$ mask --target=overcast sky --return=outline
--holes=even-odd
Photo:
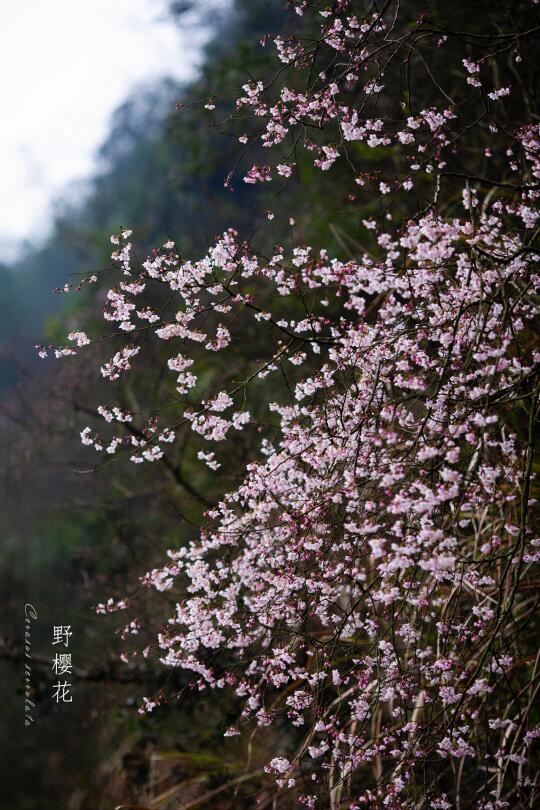
[[[0,261],[9,259],[18,240],[40,238],[48,230],[51,201],[68,182],[90,175],[96,150],[106,136],[112,112],[138,84],[165,75],[186,79],[192,71],[198,55],[197,39],[191,30],[183,31],[166,18],[166,0],[4,0],[0,0],[0,104],[2,122],[0,128]]]

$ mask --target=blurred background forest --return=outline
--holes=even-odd
[[[216,9],[210,1],[197,3],[201,24],[211,28],[198,77],[186,87],[169,79],[138,91],[117,110],[110,133],[99,154],[99,170],[80,194],[58,201],[53,230],[45,242],[10,265],[0,265],[0,379],[2,542],[0,589],[4,618],[0,637],[2,782],[0,807],[27,810],[90,810],[133,804],[173,807],[181,786],[183,802],[217,789],[227,781],[242,773],[244,752],[232,740],[224,747],[227,707],[211,708],[184,693],[181,677],[160,665],[156,656],[120,662],[122,616],[98,617],[92,607],[112,595],[133,594],[140,589],[139,578],[162,559],[165,549],[190,537],[202,508],[212,499],[211,483],[198,479],[188,462],[157,474],[114,464],[87,475],[89,460],[78,440],[87,402],[94,400],[94,368],[38,360],[34,345],[61,339],[73,324],[98,322],[100,289],[67,295],[52,290],[108,266],[111,234],[123,227],[133,228],[140,257],[172,235],[185,255],[199,255],[222,229],[232,225],[248,233],[264,214],[256,193],[239,183],[234,194],[224,188],[224,178],[241,153],[237,137],[222,136],[220,122],[227,117],[235,91],[250,76],[264,74],[266,55],[257,40],[280,29],[288,15],[280,0],[239,0]],[[56,704],[52,698],[52,625],[71,625],[73,703]],[[32,627],[32,681],[35,723],[29,730],[24,725],[23,611],[26,601],[35,605],[39,617]],[[165,710],[142,716],[137,711],[143,696],[172,695]],[[159,630],[159,605],[145,606],[143,594],[139,606],[150,626]],[[170,14],[180,26],[193,3],[171,2]],[[230,476],[249,450],[239,445],[237,458],[230,461]],[[217,108],[210,113],[203,104],[212,97]],[[136,400],[133,388],[123,394]],[[313,214],[318,200],[310,199]]]

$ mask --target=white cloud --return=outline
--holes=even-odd
[[[0,2],[0,242],[7,244],[44,235],[49,224],[50,202],[69,181],[88,175],[93,169],[95,151],[107,134],[111,114],[137,84],[166,75],[182,79],[189,76],[197,59],[201,35],[195,36],[193,29],[183,31],[165,17],[166,0],[25,0],[19,3]]]

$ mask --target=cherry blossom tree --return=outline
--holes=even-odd
[[[269,184],[269,205],[250,238],[230,228],[200,258],[186,259],[172,238],[139,264],[128,229],[114,236],[112,280],[103,313],[109,332],[93,336],[75,330],[56,355],[75,355],[97,342],[112,347],[100,371],[116,391],[126,374],[152,375],[156,345],[167,381],[161,403],[132,413],[114,403],[95,405],[102,422],[81,426],[81,440],[95,451],[136,464],[165,464],[181,430],[191,429],[202,442],[197,459],[216,477],[242,432],[260,437],[237,485],[226,488],[205,514],[197,541],[170,549],[162,567],[148,572],[143,584],[175,595],[176,609],[156,641],[164,664],[191,672],[194,688],[233,695],[239,712],[224,736],[273,734],[283,741],[266,758],[267,783],[259,806],[431,808],[532,808],[538,799],[537,775],[539,659],[531,635],[535,616],[540,538],[535,531],[535,430],[539,407],[538,298],[540,147],[534,56],[540,30],[535,3],[493,4],[492,15],[458,2],[457,11],[392,0],[381,3],[338,1],[329,5],[296,1],[290,30],[261,46],[276,49],[277,71],[269,78],[245,81],[228,124],[246,152],[224,183]],[[309,218],[281,223],[281,196],[292,193],[308,202],[314,171],[325,181],[338,171],[349,224],[343,251],[330,250],[318,233],[308,243]],[[246,350],[240,379],[227,373],[229,356],[258,339],[265,348],[256,356]],[[205,391],[204,363],[216,354],[221,358],[223,387]],[[253,414],[261,379],[271,392],[265,422]],[[122,598],[99,605],[100,612],[137,607]],[[153,710],[161,698],[149,695],[142,709]],[[215,115],[215,99],[204,100],[209,116]]]

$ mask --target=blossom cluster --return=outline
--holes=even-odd
[[[136,418],[114,406],[98,411],[114,433],[106,450],[110,453],[129,443],[133,462],[160,461],[180,427],[188,426],[206,443],[197,458],[216,473],[220,449],[253,424],[243,390],[253,380],[275,376],[278,395],[268,408],[278,430],[246,465],[242,482],[207,512],[199,540],[170,550],[167,565],[146,574],[145,585],[176,593],[176,610],[158,640],[163,663],[191,672],[198,689],[232,690],[240,704],[238,722],[225,733],[232,737],[245,728],[289,727],[283,746],[265,765],[280,792],[300,790],[298,801],[307,806],[407,808],[469,806],[484,810],[516,806],[517,797],[536,797],[532,751],[540,732],[532,711],[536,665],[515,640],[533,605],[527,593],[540,555],[540,537],[534,535],[533,454],[539,391],[540,352],[533,338],[538,311],[540,125],[530,120],[511,132],[498,119],[500,106],[513,97],[511,87],[489,85],[486,52],[476,60],[462,53],[456,65],[465,94],[477,94],[490,138],[489,155],[510,174],[486,185],[455,167],[455,144],[472,129],[448,97],[414,112],[384,102],[385,64],[424,31],[423,18],[399,30],[400,11],[358,13],[358,4],[341,1],[322,13],[321,39],[315,44],[277,37],[277,57],[292,80],[277,89],[255,80],[246,84],[237,105],[265,123],[260,142],[276,159],[250,168],[244,179],[249,184],[292,176],[301,130],[304,152],[323,173],[347,159],[355,186],[370,188],[384,204],[385,216],[365,218],[360,229],[373,246],[350,259],[331,255],[326,247],[297,243],[264,257],[231,228],[200,259],[185,261],[171,240],[138,267],[125,233],[114,256],[122,279],[108,293],[104,316],[125,334],[125,344],[101,370],[113,382],[143,361],[148,340],[163,347],[165,372],[173,377],[177,398],[173,414],[128,432]],[[269,357],[257,364],[246,360],[246,383],[207,396],[201,389],[200,358],[208,353],[232,351],[238,321],[247,335],[263,329]],[[396,150],[395,165],[363,174],[347,144]],[[432,195],[428,205],[397,220],[389,209],[410,210],[402,195],[417,191],[420,174]],[[174,311],[158,312],[147,297],[153,285],[175,302]],[[450,175],[460,188],[458,203],[441,206],[441,190]],[[334,67],[319,70],[321,48],[335,55]],[[316,66],[316,79],[299,91],[297,80]],[[83,443],[103,449],[88,426],[82,432]],[[464,779],[475,787],[475,799],[462,799]],[[81,348],[88,342],[85,332],[69,336]],[[336,126],[336,140],[322,142]],[[285,153],[291,133],[296,147]]]

